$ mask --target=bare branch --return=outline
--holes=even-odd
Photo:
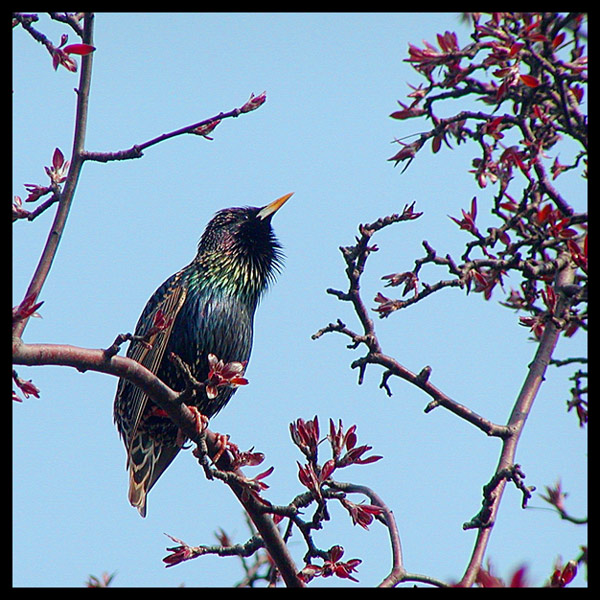
[[[522,433],[526,421],[543,380],[561,331],[561,325],[556,321],[550,321],[545,327],[534,358],[529,367],[528,374],[517,398],[507,425],[511,434],[503,442],[500,458],[492,481],[496,482],[499,474],[504,473],[513,466],[518,442]],[[459,585],[466,587],[472,586],[479,571],[507,480],[501,476],[494,487],[494,494],[487,503],[485,518],[481,520],[481,524],[471,558]],[[573,281],[575,269],[570,263],[559,271],[555,283],[556,287],[567,285]],[[563,296],[558,301],[556,308],[556,315],[562,318],[569,308],[569,300]]]
[[[66,223],[83,163],[81,156],[84,147],[87,122],[88,103],[91,79],[91,73],[93,53],[82,57],[82,63],[79,84],[77,91],[77,101],[75,121],[75,129],[72,154],[70,166],[66,181],[60,197],[58,208],[43,251],[26,293],[25,297],[37,298],[47,278],[58,248]],[[84,21],[84,29],[83,42],[92,46],[94,16],[90,13],[86,13]],[[15,324],[12,335],[21,336],[27,324],[27,318]]]
[[[83,160],[87,160],[101,162],[106,162],[118,160],[123,160],[139,158],[143,156],[143,151],[148,148],[171,138],[188,133],[194,133],[194,130],[198,130],[227,118],[236,118],[240,115],[250,111],[245,109],[249,102],[258,99],[262,100],[258,106],[265,101],[266,96],[264,93],[255,97],[252,95],[250,100],[246,102],[241,108],[235,108],[228,112],[222,112],[212,117],[158,136],[141,144],[137,144],[128,149],[114,152],[98,152],[84,151],[82,155]]]

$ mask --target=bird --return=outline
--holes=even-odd
[[[193,377],[199,382],[205,382],[209,373],[209,360],[245,364],[249,361],[252,346],[254,314],[262,296],[281,271],[283,264],[283,251],[271,225],[271,219],[294,193],[289,193],[262,207],[235,207],[218,211],[208,223],[199,241],[197,253],[192,262],[167,279],[149,299],[138,321],[127,352],[128,357],[142,364],[175,391],[182,392],[186,386],[184,376],[171,357],[173,352],[188,366]],[[181,450],[182,442],[177,426],[157,407],[142,390],[122,377],[118,383],[114,404],[113,417],[127,454],[126,468],[129,472],[128,500],[142,517],[146,517],[148,492]],[[228,385],[211,390],[201,389],[190,399],[191,405],[207,418],[212,418],[227,404],[236,390]],[[156,331],[156,317],[162,318],[163,326]]]

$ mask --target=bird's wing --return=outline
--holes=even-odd
[[[165,328],[157,332],[149,339],[147,344],[137,341],[132,341],[127,355],[141,364],[154,373],[158,372],[161,363],[172,331],[173,325],[179,312],[185,301],[187,294],[187,286],[181,270],[168,281],[162,296],[155,300],[155,307],[150,315],[143,314],[136,329],[136,335],[145,335],[153,325],[154,315],[161,310],[167,323]],[[132,386],[129,402],[131,407],[131,419],[132,425],[128,442],[130,446],[135,437],[148,400],[148,396],[137,386]]]
[[[129,494],[130,503],[137,508],[143,517],[146,513],[146,494],[179,451],[179,447],[164,446],[154,440],[146,433],[138,431],[149,397],[138,387],[121,380],[118,388],[116,404],[126,404],[128,426],[121,429],[127,450],[127,467],[130,473]],[[159,371],[177,316],[187,298],[187,284],[184,268],[166,281],[155,293],[148,302],[142,313],[135,330],[136,336],[147,336],[156,324],[155,317],[160,310],[164,318],[163,327],[150,336],[146,341],[132,341],[126,355],[138,362],[155,374]]]
[[[147,433],[141,432],[132,438],[130,449],[128,498],[132,506],[136,507],[142,517],[146,516],[147,495],[160,476],[173,460],[180,450],[179,446],[162,445],[153,440]]]

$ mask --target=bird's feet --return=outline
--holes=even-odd
[[[196,407],[192,405],[188,405],[188,407],[192,413],[195,423],[195,427],[197,431],[200,435],[205,431],[207,427],[209,422],[209,418],[201,413]],[[187,438],[181,430],[182,429],[178,429],[177,437],[176,442],[179,447],[183,447]]]
[[[216,445],[218,449],[216,453],[212,458],[213,465],[217,466],[216,465],[219,460],[223,454],[227,449],[229,445],[229,436],[225,434],[216,433],[217,440],[216,441]]]

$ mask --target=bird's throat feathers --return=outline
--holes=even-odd
[[[244,301],[255,306],[259,301],[261,297],[280,270],[281,260],[281,253],[276,249],[272,256],[258,255],[242,255],[234,250],[217,250],[200,253],[190,266],[190,288],[197,286],[211,290],[213,293],[218,290],[222,293],[235,296]]]

